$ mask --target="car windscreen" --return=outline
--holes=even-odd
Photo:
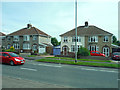
[[[14,53],[9,53],[10,56],[15,57],[20,57],[16,54]]]
[[[120,52],[115,52],[117,53],[113,53],[113,55],[120,55]]]

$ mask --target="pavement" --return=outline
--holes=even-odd
[[[2,88],[69,88],[64,86],[54,84],[46,83],[41,83],[36,81],[30,80],[25,80],[20,78],[16,78],[8,76],[3,76],[2,79]],[[13,83],[10,83],[11,82]]]

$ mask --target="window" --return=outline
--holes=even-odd
[[[9,42],[11,40],[10,36],[8,36],[7,39]]]
[[[98,36],[90,36],[89,38],[89,42],[98,42]]]
[[[13,37],[14,39],[12,40],[16,41],[19,41],[19,36],[15,36]]]
[[[3,35],[2,40],[5,40],[5,37]]]
[[[108,40],[108,36],[104,36],[104,40],[102,41],[107,42],[110,40]]]
[[[88,50],[93,51],[99,51],[99,47],[96,45],[90,45],[89,47],[88,45]]]
[[[33,38],[33,40],[37,40],[37,36],[34,35]]]
[[[37,45],[33,45],[33,50],[37,50]]]
[[[75,45],[71,45],[71,52],[75,52]],[[80,47],[80,45],[77,45],[77,52]]]
[[[28,43],[23,43],[23,49],[30,49],[30,44]]]
[[[64,37],[64,41],[62,42],[68,42],[68,38],[66,37]]]
[[[30,40],[30,36],[29,35],[25,35],[24,37],[24,41],[29,41]]]
[[[15,49],[19,49],[19,43],[14,43],[13,46]]]
[[[5,53],[3,53],[2,56],[7,57],[9,57],[9,55]]]
[[[81,37],[78,36],[77,38],[77,42],[81,42]],[[76,37],[74,37],[76,36],[72,37],[72,42],[75,42],[76,41]]]

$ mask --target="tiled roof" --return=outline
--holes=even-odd
[[[32,27],[28,28],[27,27],[14,32],[10,34],[7,35],[9,36],[22,35],[37,35],[50,36],[51,38],[51,36],[40,30],[35,27],[30,26]]]
[[[77,27],[77,35],[89,35],[87,36],[94,35],[113,35],[113,34],[102,29],[95,26],[91,26],[93,25],[89,26],[85,27],[86,26],[81,26]],[[60,35],[61,36],[74,36],[75,34],[75,28],[65,33]]]
[[[0,36],[6,36],[4,33],[0,32]]]

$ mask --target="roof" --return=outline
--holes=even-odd
[[[28,27],[24,28],[23,28],[10,34],[8,34],[8,36],[12,36],[21,35],[37,35],[50,36],[51,38],[51,36],[40,30],[35,27],[32,27],[32,24],[29,29],[29,27],[27,28]]]
[[[87,27],[85,26],[81,26],[77,27],[77,34],[80,35],[87,35],[85,36],[89,35],[87,36],[94,35],[113,35],[113,34],[102,29],[92,25],[88,26]],[[75,34],[75,28],[65,33],[60,35],[61,36],[74,36]]]
[[[0,36],[6,36],[4,33],[0,32]]]

